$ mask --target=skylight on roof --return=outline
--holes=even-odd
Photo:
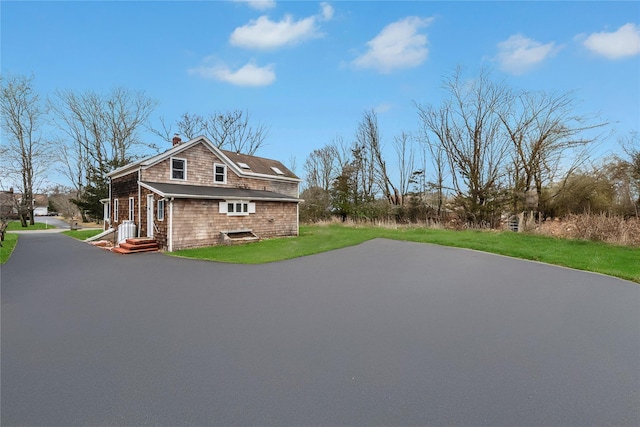
[[[237,162],[237,163],[241,168],[246,169],[250,169],[250,166],[247,164],[243,162]]]
[[[284,172],[283,172],[278,168],[274,166],[271,167],[271,168],[276,174],[280,175],[284,175]]]

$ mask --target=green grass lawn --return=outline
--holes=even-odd
[[[4,264],[8,260],[12,253],[17,243],[18,239],[18,235],[13,233],[6,233],[4,241],[2,243],[2,247],[0,247],[0,264]]]
[[[28,225],[28,227],[22,227],[20,221],[10,221],[7,226],[7,232],[14,231],[21,231],[38,230],[53,229],[57,227],[43,223],[38,223],[38,222],[33,225]]]
[[[302,226],[298,237],[269,239],[247,245],[231,246],[218,246],[183,250],[167,254],[175,256],[233,263],[258,264],[299,257],[355,245],[376,238],[384,238],[472,249],[600,273],[622,278],[640,283],[640,249],[588,241],[563,239],[509,232],[475,231],[457,231],[421,228],[404,228],[394,229],[374,227],[346,227],[338,225],[329,226]],[[0,251],[0,263],[5,263],[17,242],[18,235],[9,232],[5,236],[5,240]],[[75,230],[62,232],[77,239],[83,240],[98,234],[102,230]],[[18,229],[23,229],[18,222]]]
[[[84,240],[91,237],[103,232],[105,230],[99,229],[90,229],[86,230],[69,230],[61,233],[80,240]]]
[[[329,226],[301,226],[299,237],[270,239],[246,245],[234,246],[218,246],[177,251],[169,255],[233,263],[257,264],[299,257],[355,245],[374,238],[384,238],[472,249],[601,273],[622,278],[640,283],[640,249],[588,241],[563,239],[509,232],[475,231],[458,231],[421,228],[403,228],[395,229],[372,227],[346,227],[338,225]]]

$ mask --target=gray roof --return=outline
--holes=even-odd
[[[249,167],[248,169],[242,168],[243,172],[251,172],[265,175],[280,176],[290,178],[297,178],[297,176],[279,161],[255,156],[238,153],[226,150],[219,150],[230,160],[240,167],[239,162],[243,163]],[[273,168],[282,171],[281,175],[276,172]]]
[[[262,201],[300,202],[298,198],[270,191],[254,190],[238,188],[232,188],[175,184],[166,183],[144,182],[139,182],[142,186],[166,198],[216,199],[220,200],[235,199]]]
[[[177,145],[162,153],[133,162],[109,172],[106,176],[113,177],[125,173],[129,173],[133,170],[139,167],[145,169],[152,166],[181,152],[187,150],[196,145],[202,143],[226,164],[234,170],[239,176],[265,178],[278,180],[293,181],[301,181],[292,171],[287,168],[279,161],[260,157],[237,153],[221,149],[215,146],[206,136],[201,136]],[[245,164],[248,168],[241,166],[239,162]]]

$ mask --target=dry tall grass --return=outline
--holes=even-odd
[[[312,225],[320,226],[341,225],[351,227],[377,227],[394,230],[401,229],[421,228],[438,229],[454,228],[435,220],[411,222],[413,223],[398,222],[393,219],[359,219],[357,220],[349,218],[343,221],[337,217],[333,217],[329,219],[318,221],[307,224]]]
[[[640,247],[640,219],[636,218],[625,219],[620,216],[611,216],[604,214],[582,214],[578,215],[572,214],[560,220],[559,219],[547,220],[538,226],[533,232],[540,234],[567,238],[580,239],[605,242],[611,244]]]
[[[582,214],[580,215],[570,215],[564,218],[561,222],[563,231],[563,237],[600,241],[612,244],[616,244],[630,246],[640,246],[640,219],[636,218],[625,219],[620,216],[612,216],[604,214]],[[541,229],[545,229],[544,224]]]
[[[619,216],[587,214],[570,215],[561,220],[548,220],[532,228],[529,232],[557,237],[600,241],[612,244],[640,247],[640,218],[633,218],[625,219]],[[418,227],[437,229],[452,229],[456,230],[469,229],[488,229],[484,227],[471,227],[454,221],[444,222],[431,221],[407,224],[400,224],[391,219],[387,220],[357,220],[348,219],[344,222],[337,218],[332,219],[315,223],[315,225],[321,225],[340,224],[348,226],[375,226],[390,229],[398,229]]]

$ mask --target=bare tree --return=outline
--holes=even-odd
[[[291,172],[292,171],[295,174],[297,174],[297,169],[298,165],[297,158],[295,155],[290,155],[287,166]]]
[[[424,131],[443,148],[450,168],[453,186],[458,195],[458,200],[469,220],[476,223],[495,220],[500,185],[504,174],[504,161],[508,148],[508,141],[502,133],[501,122],[497,113],[505,104],[507,90],[505,86],[491,81],[489,73],[482,71],[477,78],[470,80],[463,80],[462,71],[459,67],[452,77],[445,79],[444,88],[450,97],[439,107],[418,105],[418,113]]]
[[[303,168],[305,172],[305,188],[301,196],[305,201],[301,206],[301,218],[307,221],[314,221],[328,219],[332,214],[332,201],[335,208],[339,202],[334,196],[339,193],[334,191],[335,181],[350,161],[346,156],[347,151],[342,138],[336,137],[322,148],[314,150],[306,159]]]
[[[207,125],[204,117],[198,114],[186,112],[182,114],[176,124],[176,131],[174,132],[172,125],[167,123],[163,115],[159,119],[161,128],[148,127],[148,130],[161,138],[164,143],[172,143],[174,134],[181,135],[190,140],[206,133],[205,129]]]
[[[139,130],[144,128],[149,116],[158,105],[157,101],[149,97],[143,91],[134,91],[122,88],[114,88],[103,100],[103,121],[105,125],[106,140],[111,144],[111,158],[119,165],[128,163],[132,157],[136,157],[140,154],[140,150],[150,149],[150,144],[141,140],[139,136]]]
[[[78,94],[71,91],[56,91],[49,102],[54,124],[60,132],[58,139],[60,146],[62,171],[71,180],[79,195],[77,201],[82,213],[87,211],[98,218],[101,214],[102,209],[99,199],[106,197],[107,188],[105,177],[106,173],[131,161],[145,151],[156,147],[141,140],[139,134],[140,129],[144,128],[149,117],[158,103],[143,92],[117,88],[104,95],[91,91]]]
[[[250,114],[246,111],[235,110],[224,112],[218,112],[211,114],[207,117],[194,113],[187,112],[182,114],[176,124],[176,133],[190,140],[202,135],[206,136],[219,148],[245,154],[253,155],[265,144],[265,140],[268,134],[268,128],[261,124],[253,126],[250,122]],[[165,142],[171,142],[174,134],[172,126],[167,124],[163,116],[160,120],[162,129],[150,128],[151,132],[159,136]]]
[[[207,124],[206,120],[201,116],[197,114],[188,113],[184,113],[180,118],[177,124],[180,134],[184,136],[189,140],[201,135],[206,132]]]
[[[408,194],[411,181],[415,171],[415,150],[413,144],[413,140],[408,134],[403,131],[400,135],[394,138],[394,147],[397,157],[397,161],[399,176],[399,185],[395,188],[399,189],[394,196],[397,204],[404,205],[404,197]]]
[[[372,200],[378,191],[382,191],[384,198],[393,204],[399,204],[394,195],[399,192],[392,183],[389,177],[386,167],[386,163],[382,155],[383,148],[381,143],[378,125],[377,116],[374,111],[366,111],[363,115],[362,121],[359,124],[356,133],[356,138],[353,150],[353,154],[359,173],[363,191],[366,199]]]
[[[306,174],[306,182],[307,188],[317,187],[327,192],[330,190],[333,180],[338,174],[339,166],[336,161],[337,157],[337,148],[332,144],[328,144],[322,148],[313,151],[306,159],[304,167]]]
[[[640,141],[638,132],[633,132],[626,136],[620,139],[619,143],[622,149],[621,154],[614,156],[613,162],[608,165],[608,168],[619,194],[621,204],[626,207],[622,212],[632,212],[636,218],[640,216]]]
[[[542,196],[543,188],[558,178],[559,173],[567,174],[576,169],[586,160],[588,152],[587,147],[599,137],[586,137],[587,132],[605,126],[603,122],[593,122],[584,116],[575,113],[575,101],[571,93],[556,94],[543,92],[523,92],[508,98],[508,108],[497,111],[499,117],[512,144],[513,170],[513,207],[516,212],[525,208],[538,211]]]
[[[220,113],[214,113],[207,118],[204,123],[204,129],[206,133],[218,147],[231,151],[252,155],[263,146],[268,133],[268,128],[260,123],[255,127],[250,124],[250,113],[237,110]]]
[[[445,192],[448,188],[445,183],[450,175],[446,155],[444,148],[438,141],[431,138],[429,130],[422,128],[422,133],[421,140],[423,144],[422,161],[423,166],[421,170],[417,171],[413,174],[419,176],[422,181],[421,188],[423,195],[427,188],[435,192],[436,203],[435,212],[437,219],[442,219],[445,199]],[[430,161],[433,171],[430,175],[433,177],[433,181],[426,181],[427,172],[427,157]]]
[[[53,116],[53,122],[62,134],[60,138],[76,157],[101,166],[106,162],[112,162],[119,165],[125,164],[144,150],[154,147],[140,139],[139,130],[144,127],[151,113],[157,105],[157,101],[148,97],[144,92],[116,88],[104,95],[91,91],[78,94],[71,91],[56,91],[49,101],[49,106]]]
[[[1,122],[5,137],[6,144],[3,148],[2,162],[6,175],[13,177],[22,194],[19,206],[19,212],[23,228],[27,226],[26,219],[28,215],[32,226],[34,223],[33,206],[34,192],[43,176],[50,159],[51,152],[47,143],[41,139],[39,132],[43,111],[39,95],[33,90],[33,77],[27,77],[19,75],[11,75],[7,77],[0,77],[1,92],[0,101]]]

